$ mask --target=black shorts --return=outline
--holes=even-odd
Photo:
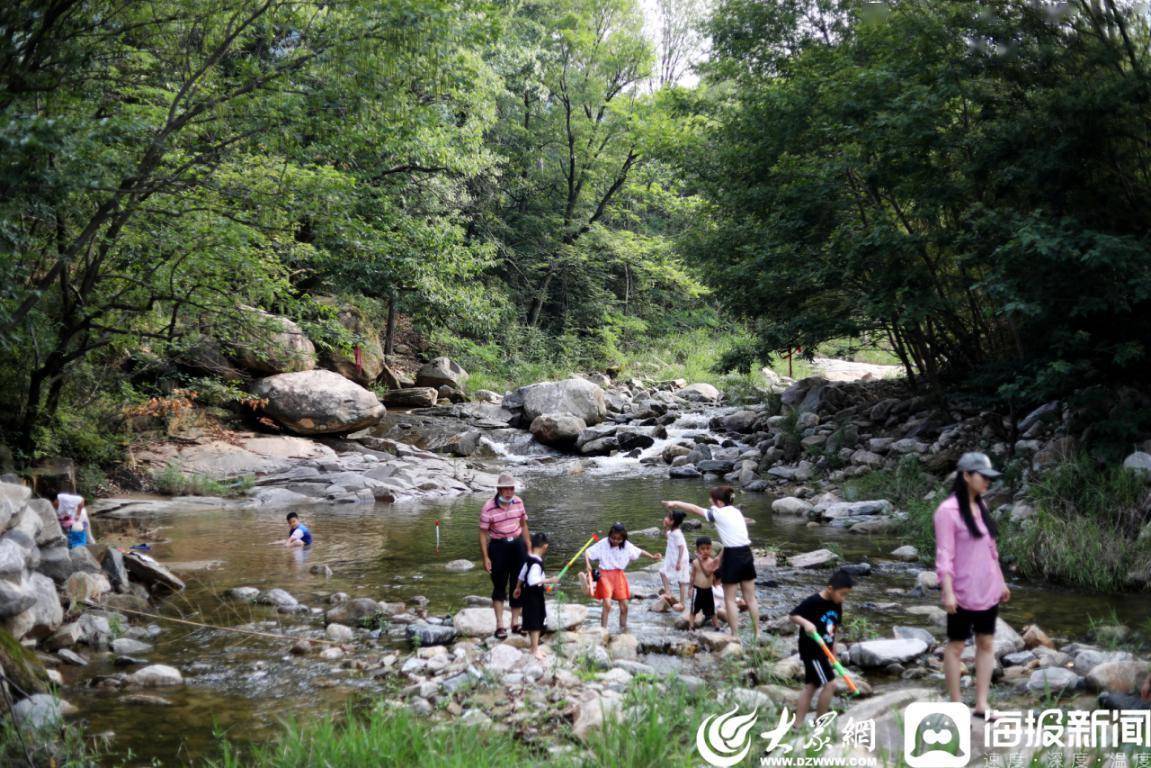
[[[829,682],[833,681],[835,677],[835,673],[829,661],[823,656],[810,658],[801,656],[804,667],[804,678],[805,684],[810,684],[822,687]]]
[[[540,585],[533,587],[524,586],[521,596],[523,606],[522,629],[532,631],[544,631],[546,623],[545,587]]]
[[[947,638],[951,641],[965,641],[971,638],[973,633],[977,635],[994,635],[998,613],[998,604],[987,609],[975,611],[959,607],[955,614],[947,614],[946,629]]]
[[[720,566],[717,572],[722,584],[736,584],[746,581],[754,581],[756,577],[754,558],[750,546],[728,547],[723,549]]]
[[[491,577],[493,588],[490,598],[494,601],[507,601],[509,594],[513,594],[522,567],[526,559],[526,548],[522,537],[517,537],[509,541],[505,538],[489,540],[488,553],[492,564]],[[522,607],[522,599],[511,597],[510,607],[517,608]]]
[[[710,620],[716,613],[714,594],[710,587],[705,588],[695,587],[692,604],[692,617],[702,612],[704,620]]]

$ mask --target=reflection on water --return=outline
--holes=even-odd
[[[283,587],[308,606],[323,606],[327,595],[336,591],[395,602],[426,595],[432,615],[447,615],[462,605],[465,594],[489,595],[490,582],[480,566],[477,520],[483,498],[471,497],[410,504],[300,510],[317,542],[308,551],[282,547],[288,531],[282,511],[223,511],[141,520],[170,541],[153,547],[153,555],[166,562],[221,561],[218,568],[185,573],[189,590],[169,601],[163,610],[195,620],[234,626],[255,621],[272,623],[261,629],[292,634],[307,620],[278,616],[272,609],[231,603],[219,596],[230,586]],[[289,655],[291,643],[168,624],[149,659],[179,666],[189,683],[184,690],[160,692],[174,704],[170,708],[124,703],[122,692],[72,689],[66,695],[81,707],[93,733],[114,731],[116,750],[169,764],[211,753],[215,728],[242,740],[261,739],[276,729],[280,720],[297,720],[341,711],[348,699],[380,690],[377,681],[312,658]],[[655,477],[606,477],[591,475],[533,478],[523,493],[533,530],[545,530],[550,535],[549,567],[555,573],[590,535],[622,520],[632,531],[661,525],[663,498],[676,497],[705,504],[705,491],[699,483]],[[1139,627],[1149,615],[1145,602],[1119,596],[1089,596],[1013,583],[1015,598],[1002,614],[1016,628],[1036,620],[1052,635],[1080,639],[1087,633],[1089,616],[1106,617],[1114,610],[1128,624]],[[860,537],[827,527],[807,528],[805,520],[770,515],[770,497],[747,495],[740,500],[756,546],[775,548],[785,556],[829,545],[849,561],[880,560],[899,542],[884,537]],[[916,599],[887,591],[912,587],[917,567],[891,563],[861,581],[848,606],[884,629],[895,623],[922,623],[902,610],[902,606],[937,602],[937,595]],[[778,585],[761,589],[762,601],[773,616],[787,610],[805,594],[818,588],[826,572],[781,573],[773,576]],[[110,659],[96,660],[86,670],[64,669],[70,681],[112,672]],[[443,563],[460,558],[472,559],[478,567],[465,573],[447,573]],[[662,552],[661,540],[636,537],[637,545]],[[331,578],[309,572],[318,563],[331,567]],[[436,548],[435,521],[440,520],[440,548]],[[899,607],[872,608],[878,604],[895,602]]]

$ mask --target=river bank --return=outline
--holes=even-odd
[[[98,612],[74,605],[51,633],[26,634],[90,733],[110,733],[112,756],[209,756],[215,751],[214,722],[235,730],[239,748],[275,734],[275,717],[306,719],[369,699],[447,723],[502,726],[517,734],[544,732],[550,737],[528,745],[538,754],[582,754],[602,725],[602,711],[630,712],[636,686],[688,685],[706,703],[725,697],[771,710],[794,703],[797,668],[787,611],[840,564],[860,575],[840,655],[887,710],[907,696],[936,696],[941,688],[939,603],[927,559],[905,549],[904,511],[883,498],[847,499],[858,469],[814,463],[807,481],[770,472],[786,462],[785,454],[758,476],[770,446],[759,432],[793,436],[802,421],[800,441],[843,430],[842,411],[827,416],[800,408],[772,416],[773,402],[749,407],[726,405],[706,387],[670,382],[603,389],[604,421],[544,446],[524,425],[542,427],[520,403],[457,404],[390,414],[370,429],[338,438],[305,439],[254,435],[240,440],[161,446],[152,462],[169,464],[176,455],[192,472],[244,466],[255,476],[243,499],[105,499],[93,504],[103,542],[124,548],[142,542],[188,586],[174,595],[144,592],[129,579],[122,594],[97,574],[60,580],[106,603]],[[659,549],[660,497],[701,498],[706,482],[745,480],[741,506],[754,523],[764,621],[772,630],[762,647],[732,644],[728,636],[683,632],[671,616],[648,610],[658,580],[651,571],[634,573],[636,597],[630,634],[605,636],[598,628],[598,608],[568,589],[565,629],[544,641],[550,655],[543,665],[522,653],[523,639],[492,641],[484,573],[475,566],[474,516],[498,468],[510,465],[523,477],[534,528],[553,533],[553,570],[593,531],[624,520],[643,547]],[[1022,705],[1062,691],[1064,704],[1092,708],[1099,689],[1128,690],[1147,664],[1136,657],[1148,646],[1144,606],[1120,594],[1079,593],[1013,579],[1016,598],[1004,614],[996,702]],[[273,543],[283,535],[283,509],[297,509],[310,523],[320,542],[311,552],[287,552]],[[141,612],[281,636],[261,639],[216,629],[174,625]],[[181,730],[157,735],[153,720],[162,712],[187,724]],[[56,558],[50,522],[41,514],[45,546]],[[926,458],[935,454],[917,451],[890,455]],[[757,478],[739,476],[755,460]],[[857,441],[885,440],[860,432]],[[437,520],[443,541],[434,546]]]

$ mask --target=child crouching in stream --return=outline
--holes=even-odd
[[[520,571],[513,595],[517,600],[522,600],[522,628],[528,633],[530,640],[530,651],[537,659],[543,659],[543,654],[539,647],[539,640],[546,623],[545,586],[558,582],[556,578],[546,578],[542,561],[549,547],[548,536],[540,531],[531,535],[531,551]]]

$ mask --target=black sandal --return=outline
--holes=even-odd
[[[999,720],[999,714],[988,714],[988,712],[982,712],[973,710],[972,713],[973,717],[984,720],[984,721],[989,723]]]
[[[511,627],[511,633],[518,635],[526,635],[526,632],[523,628],[521,624],[513,624]]]
[[[500,626],[494,633],[494,637],[499,640],[505,640],[508,636],[508,630]]]

